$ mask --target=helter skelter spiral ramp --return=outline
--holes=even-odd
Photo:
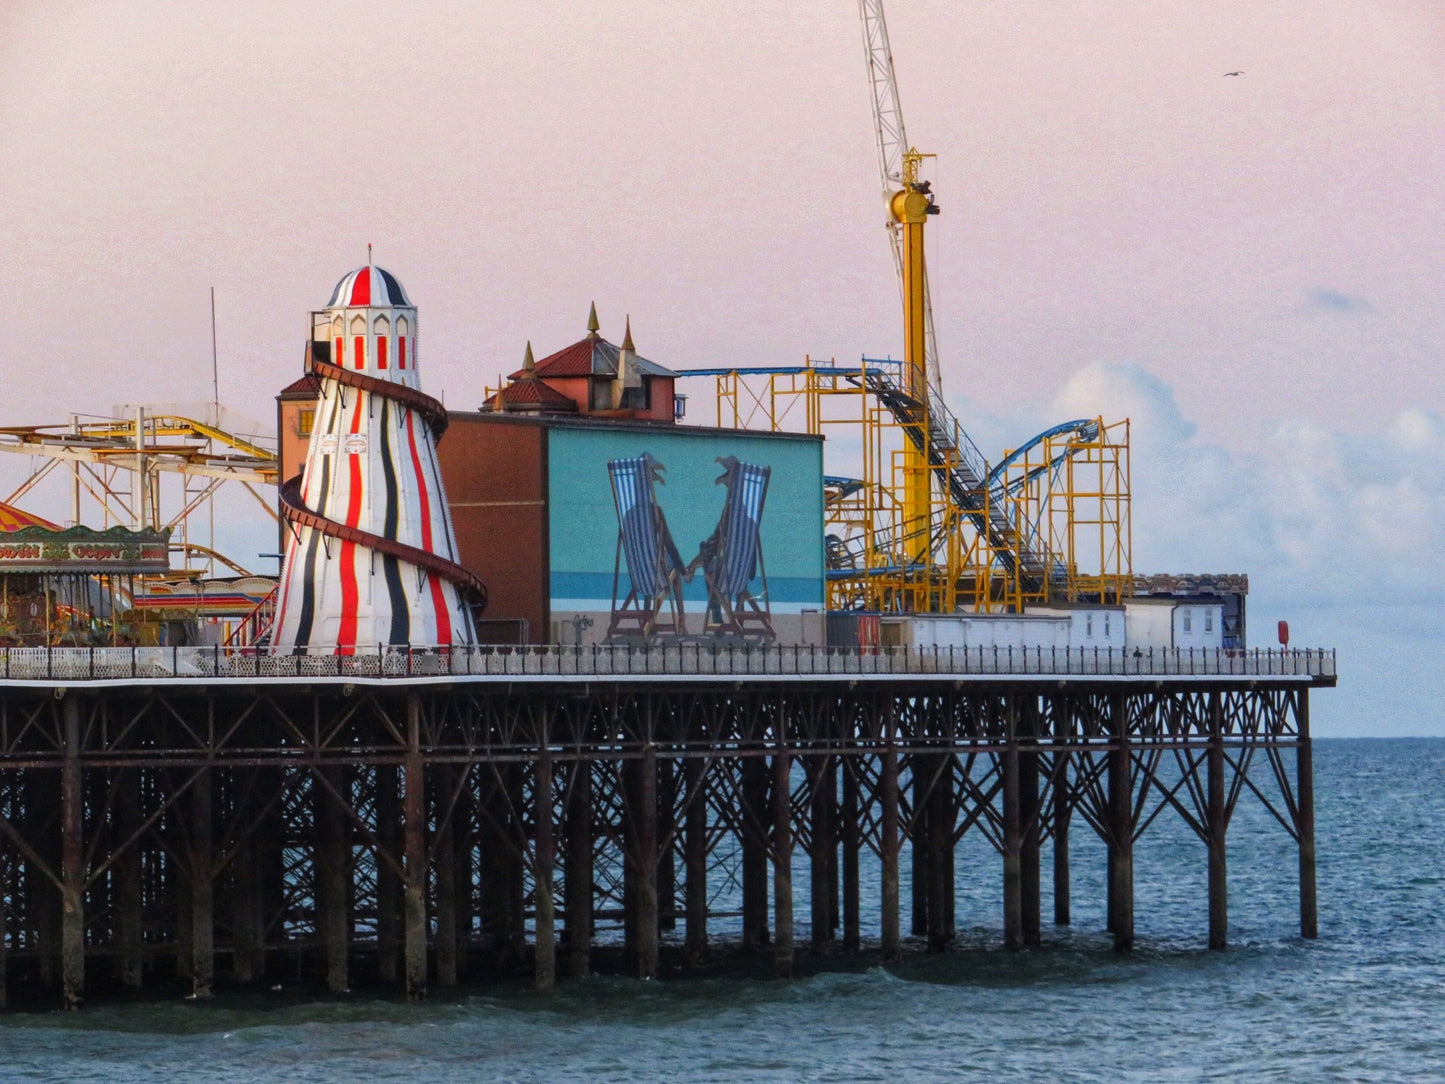
[[[486,603],[486,589],[478,577],[458,563],[454,531],[436,457],[436,443],[448,424],[444,406],[420,390],[416,347],[417,313],[398,280],[386,270],[368,264],[341,278],[324,310],[314,315],[307,370],[319,379],[321,387],[303,473],[280,485],[280,504],[289,526],[272,643],[275,653],[355,654],[395,647],[462,646],[476,643],[475,618]]]

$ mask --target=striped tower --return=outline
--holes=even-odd
[[[416,347],[417,313],[397,279],[384,269],[367,265],[341,278],[326,308],[314,316],[307,370],[320,379],[321,388],[303,474],[281,484],[281,510],[290,524],[273,635],[276,653],[351,654],[390,645],[460,645],[476,643],[474,612],[485,604],[485,590],[478,578],[457,563],[454,533],[434,447],[447,422],[444,406],[420,391]]]

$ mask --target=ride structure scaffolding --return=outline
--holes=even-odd
[[[910,375],[899,360],[862,358],[855,366],[808,358],[799,366],[687,370],[681,375],[714,377],[718,425],[726,428],[804,431],[826,437],[835,458],[825,478],[825,536],[829,609],[888,613],[1021,612],[1027,605],[1066,602],[1119,602],[1132,591],[1129,423],[1086,418],[1051,427],[991,465],[933,389],[925,398],[910,394],[904,386]]]

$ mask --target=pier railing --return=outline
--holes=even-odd
[[[1303,677],[1333,679],[1337,675],[1334,649],[1298,649],[958,647],[842,647],[679,643],[647,645],[549,645],[458,647],[377,647],[350,654],[275,654],[216,646],[0,648],[0,681],[161,680],[235,680],[318,678],[406,679],[448,677],[542,677],[699,676],[924,675],[953,676],[1030,675]]]

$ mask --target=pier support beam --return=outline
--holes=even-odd
[[[1069,777],[1069,754],[1059,751],[1055,756],[1053,776],[1052,813],[1054,925],[1067,926],[1071,924],[1071,902],[1069,834],[1072,811],[1072,789]]]
[[[345,768],[333,764],[317,769],[317,774],[326,781],[313,783],[313,814],[315,818],[315,868],[318,917],[317,932],[322,943],[325,978],[329,993],[341,993],[349,991],[350,860],[345,814],[340,802],[349,800],[349,787]]]
[[[419,694],[412,693],[406,697],[406,725],[407,745],[403,761],[403,794],[402,827],[405,876],[403,910],[404,940],[404,991],[407,1001],[419,1001],[426,997],[427,961],[425,890],[426,877],[424,772],[420,746],[420,735],[422,706]]]
[[[436,984],[445,988],[456,987],[458,980],[458,906],[456,820],[455,796],[460,782],[459,772],[467,770],[450,763],[433,766],[432,772],[436,818],[432,846],[433,855],[435,931],[433,938]]]
[[[1207,752],[1207,825],[1209,921],[1209,946],[1211,950],[1223,950],[1227,945],[1228,918],[1226,849],[1227,815],[1225,795],[1225,763],[1223,737],[1223,709],[1220,693],[1209,694],[1210,734]]]
[[[780,978],[792,978],[795,948],[792,870],[793,835],[790,776],[791,758],[782,746],[780,734],[780,746],[773,756],[773,848],[774,912],[775,941],[774,946],[774,974]]]
[[[1121,692],[1112,697],[1112,716],[1113,746],[1108,753],[1108,784],[1110,832],[1108,901],[1110,930],[1116,950],[1127,951],[1133,947],[1134,937],[1133,850],[1133,800],[1132,757],[1129,736],[1129,703],[1127,695]]]
[[[1307,688],[1297,691],[1296,709],[1299,738],[1296,767],[1296,789],[1297,803],[1296,824],[1299,846],[1300,935],[1305,939],[1316,939],[1318,935],[1318,915],[1317,911],[1315,821],[1312,755],[1309,714],[1309,694]]]
[[[61,847],[61,971],[62,1001],[65,1009],[78,1009],[84,1000],[85,962],[83,813],[82,777],[80,755],[82,706],[78,695],[70,692],[61,703],[63,745],[61,777],[60,814],[62,834]]]
[[[692,757],[683,762],[686,809],[684,829],[685,927],[685,961],[688,967],[695,967],[703,963],[707,950],[707,894],[708,810],[705,783],[707,762],[699,757]]]
[[[810,908],[812,948],[820,952],[834,940],[838,916],[837,838],[835,823],[837,798],[837,762],[834,756],[817,757],[816,775],[810,805],[811,830],[810,879]]]
[[[635,801],[630,817],[634,825],[634,842],[633,853],[634,873],[635,971],[637,978],[650,979],[655,977],[659,968],[658,867],[658,842],[657,758],[655,745],[648,743],[640,760],[626,762],[635,774],[635,783],[632,789]]]
[[[1029,695],[1024,701],[1020,718],[1023,739],[1028,743],[1019,753],[1019,815],[1021,823],[1020,856],[1020,901],[1022,942],[1025,947],[1037,948],[1042,945],[1041,922],[1041,873],[1040,869],[1041,825],[1039,792],[1040,758],[1037,747],[1040,724],[1037,699]]]
[[[881,948],[884,961],[896,961],[900,952],[900,912],[899,867],[900,840],[899,833],[899,785],[898,754],[892,731],[893,722],[890,718],[880,768],[880,843],[881,889],[880,908]]]
[[[572,977],[584,977],[589,973],[592,932],[593,878],[592,800],[591,763],[585,757],[572,762],[565,810],[567,859],[564,874],[565,913],[568,971]]]
[[[860,767],[856,760],[844,761],[842,775],[842,806],[841,811],[843,948],[845,952],[857,953],[861,946],[861,934],[860,861],[863,844],[860,817],[860,785],[858,774]]]
[[[1007,709],[1009,714],[1007,743],[1001,755],[1003,802],[1003,881],[1004,945],[1006,949],[1017,950],[1023,947],[1022,880],[1021,846],[1022,840],[1020,801],[1020,758],[1017,741],[1017,703],[1011,699]]]
[[[115,869],[115,923],[117,940],[115,978],[124,989],[139,990],[143,980],[142,948],[143,940],[142,909],[143,903],[141,841],[134,838],[140,826],[140,768],[122,769],[116,812],[117,835],[123,841],[129,841],[117,859]]]
[[[758,951],[769,942],[767,891],[768,886],[766,825],[770,819],[768,800],[769,788],[766,762],[761,755],[744,755],[741,761],[741,823],[742,905],[743,915],[742,946],[745,951]]]
[[[555,837],[553,796],[553,765],[545,727],[540,737],[535,773],[534,804],[535,946],[534,957],[534,985],[539,990],[551,990],[556,982],[556,942],[554,880],[555,858]]]
[[[191,845],[189,859],[190,887],[190,940],[189,951],[193,998],[202,999],[211,998],[214,975],[214,867],[213,791],[211,769],[203,768],[191,787]]]
[[[378,981],[387,986],[398,982],[402,935],[400,907],[403,890],[403,883],[392,863],[378,857],[376,898],[377,912],[377,927]],[[394,858],[399,857],[405,861],[401,846],[401,814],[398,790],[398,768],[392,764],[380,764],[375,769],[376,835],[378,848]]]

